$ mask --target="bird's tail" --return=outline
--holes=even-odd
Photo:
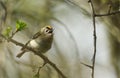
[[[23,51],[18,54],[17,55],[16,57],[20,58],[26,51],[25,50]]]

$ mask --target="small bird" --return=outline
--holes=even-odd
[[[43,53],[47,52],[51,47],[53,40],[53,30],[54,30],[52,26],[46,26],[42,28],[41,29],[41,30],[34,35],[30,41],[27,41],[29,42],[25,44],[29,44],[27,45],[33,49],[38,52]],[[23,51],[16,56],[19,58],[27,51],[23,48],[21,50]]]

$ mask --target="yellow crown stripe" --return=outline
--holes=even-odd
[[[52,29],[52,26],[47,26],[48,29]]]

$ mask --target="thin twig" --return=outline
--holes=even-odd
[[[88,3],[90,4],[92,12],[93,24],[93,31],[94,43],[94,51],[92,64],[93,68],[92,66],[92,75],[91,73],[92,78],[94,78],[94,72],[95,68],[96,56],[96,40],[97,42],[96,30],[95,17],[96,13],[95,15],[95,11],[94,6],[92,0],[89,0]]]
[[[120,14],[120,11],[116,11],[114,12],[103,14],[95,14],[96,17],[108,16],[118,14]]]
[[[37,72],[35,76],[39,76],[37,78],[41,77],[40,76],[39,74],[42,67],[39,67]]]
[[[96,14],[95,11],[94,6],[92,0],[89,0],[88,3],[90,4],[92,12],[93,24],[93,28],[94,28],[93,32],[94,40],[94,52],[93,57],[92,61],[93,59],[92,63],[92,67],[91,65],[92,71],[92,76],[91,74],[92,78],[94,78],[95,65],[96,59],[96,47],[97,41],[96,30],[96,26],[95,22],[96,24],[95,19],[97,17],[108,16],[118,14],[120,13],[120,11],[113,12],[109,12],[111,11],[111,5],[109,8],[108,13],[104,14]],[[84,65],[89,66],[87,64]]]
[[[108,14],[110,14],[112,6],[110,5],[112,4],[108,4]]]
[[[55,69],[58,73],[59,74],[60,74],[62,78],[67,78],[56,65],[45,56],[39,52],[38,52],[31,48],[27,46],[26,45],[26,49],[31,51],[35,54],[42,58],[43,59],[45,63],[47,63]],[[25,45],[13,39],[9,39],[9,41],[17,45],[18,46],[24,47]],[[6,39],[6,37],[4,37],[1,33],[0,36],[1,36]]]
[[[38,76],[38,78],[41,76],[39,74],[41,69],[42,68],[46,65],[45,61],[44,64],[38,68],[38,70],[35,76]]]
[[[5,22],[7,17],[7,9],[5,5],[1,0],[0,3],[3,8],[5,12],[5,14],[3,18],[4,23]]]
[[[13,31],[12,34],[9,38],[13,38],[13,36],[18,32],[17,29],[14,33]]]
[[[84,65],[92,69],[92,75],[91,73],[92,78],[94,78],[95,65],[96,59],[96,48],[97,40],[96,29],[96,25],[95,18],[97,17],[108,16],[118,14],[120,14],[120,11],[112,12],[111,11],[111,6],[112,8],[111,4],[108,9],[108,13],[104,14],[97,14],[96,15],[95,10],[92,0],[89,0],[88,2],[90,5],[92,11],[93,25],[93,30],[94,44],[94,52],[92,60],[93,60],[92,63],[92,65],[90,65],[82,63]]]
[[[67,78],[60,70],[56,65],[52,62],[45,56],[39,52],[38,52],[31,48],[27,46],[26,45],[26,49],[27,49],[31,51],[43,59],[44,61],[45,62],[52,66],[62,77],[63,78]],[[11,42],[19,46],[24,47],[24,44],[18,42],[12,39],[10,39]]]
[[[86,64],[82,62],[80,63],[83,64],[83,65],[92,69],[93,67],[93,66]]]

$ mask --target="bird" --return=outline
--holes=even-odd
[[[54,36],[53,31],[54,30],[52,26],[48,25],[46,26],[44,26],[44,27],[39,30],[41,31],[39,31],[34,35],[33,36],[26,44],[25,46],[29,45],[27,46],[33,49],[37,52],[41,53],[45,53],[50,49],[51,49],[52,44],[53,40],[53,34]],[[21,50],[23,51],[18,54],[17,55],[16,57],[20,58],[26,51],[25,47],[24,46]]]

